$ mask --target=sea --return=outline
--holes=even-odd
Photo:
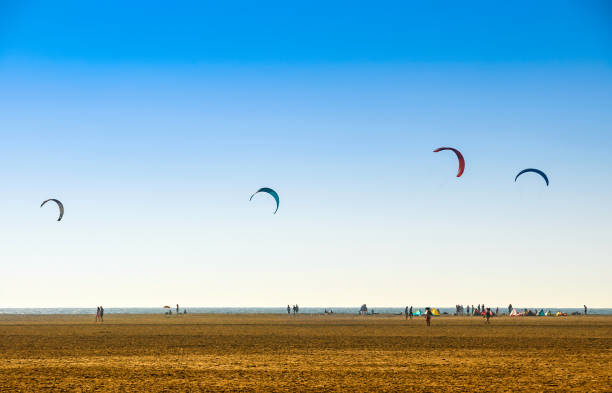
[[[188,313],[199,314],[287,314],[286,307],[180,307],[180,312],[186,309]],[[68,307],[64,308],[0,308],[0,314],[25,315],[84,315],[96,313],[96,308],[75,308]],[[169,310],[162,307],[107,307],[104,315],[113,314],[164,314]],[[323,314],[327,311],[339,314],[358,314],[360,307],[299,307],[299,314]],[[569,314],[585,312],[583,308],[543,307],[522,307],[515,307],[518,311],[542,309],[546,312],[550,310],[553,314],[559,311]],[[381,314],[401,314],[405,308],[395,307],[368,307],[368,313]],[[612,315],[612,308],[588,308],[588,313],[594,315]],[[456,308],[438,307],[441,314],[454,314]],[[507,306],[498,308],[500,313],[508,313]],[[418,310],[424,311],[426,307],[413,307],[414,313]],[[176,305],[169,305],[174,313]]]

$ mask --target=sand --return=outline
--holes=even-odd
[[[109,315],[103,324],[94,324],[95,316],[0,316],[0,391],[263,391],[376,391],[473,392],[612,391],[612,316],[494,318],[487,327],[481,318],[444,316],[434,318],[432,327],[427,328],[422,317],[407,322],[401,316],[305,315],[296,317],[283,315]]]

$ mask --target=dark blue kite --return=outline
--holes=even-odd
[[[533,172],[538,174],[545,180],[547,187],[549,184],[549,180],[546,174],[540,170],[538,169],[530,168],[528,168],[521,171],[517,174],[515,178],[515,183],[519,176],[520,176],[524,173],[529,172]]]
[[[250,201],[257,193],[262,192],[264,192],[269,194],[275,199],[276,203],[276,209],[274,212],[275,215],[277,211],[279,206],[279,196],[277,192],[270,188],[264,187],[265,188],[261,188],[253,194],[250,198]]]

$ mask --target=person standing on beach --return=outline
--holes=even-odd
[[[485,311],[485,320],[486,318],[485,324],[490,324],[489,320],[491,316],[491,312],[490,308],[487,308]]]
[[[408,318],[408,311],[409,313],[408,309],[408,306],[406,306],[404,312],[406,321]]]
[[[102,306],[100,306],[100,322],[104,322],[103,321],[104,310]]]
[[[587,315],[587,307],[588,306],[584,305],[584,315]]]
[[[100,319],[100,308],[98,305],[96,315],[96,321],[97,323]]]
[[[176,312],[178,316],[179,313],[179,304],[176,304]]]
[[[431,319],[432,313],[430,307],[426,307],[426,322],[427,326],[430,326]]]
[[[469,317],[470,313],[470,305],[467,305],[467,314]]]
[[[414,307],[410,306],[409,311],[409,316],[410,320],[412,319],[413,315],[413,308]]]
[[[287,305],[287,312],[289,316],[291,313],[291,309],[289,305]]]

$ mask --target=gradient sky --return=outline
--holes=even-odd
[[[111,306],[279,306],[296,303],[305,306],[377,306],[485,304],[526,306],[611,307],[612,160],[612,9],[607,1],[481,3],[421,2],[311,2],[299,5],[288,2],[163,2],[1,1],[0,6],[0,192],[5,210],[0,227],[0,307]],[[468,164],[462,178],[456,179],[457,163],[452,152],[432,153],[439,145],[461,148]],[[249,203],[250,194],[263,185],[276,188],[282,200],[276,216],[272,199],[262,194]],[[41,201],[55,196],[67,206],[63,222],[55,222],[57,211],[52,205],[39,209]],[[550,187],[532,173],[514,183],[515,173],[530,166],[549,173]]]

